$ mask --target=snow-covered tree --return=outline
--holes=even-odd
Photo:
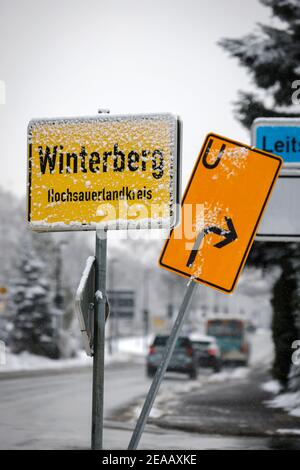
[[[10,193],[0,188],[0,286],[8,288],[10,281],[14,275],[14,271],[15,265],[14,261],[18,249],[20,232],[25,232],[25,222],[23,228],[22,225],[24,219],[20,201]]]
[[[259,94],[241,91],[236,106],[237,119],[248,129],[256,117],[299,117],[299,110],[292,108],[293,81],[299,79],[300,73],[300,2],[296,0],[259,0],[262,4],[271,8],[273,15],[278,20],[278,27],[259,24],[256,32],[247,35],[239,39],[224,39],[219,42],[232,56],[238,59],[241,65],[247,68],[255,84],[263,92]]]
[[[7,341],[16,310],[13,299],[17,280],[22,279],[21,264],[20,260],[24,260],[24,240],[31,245],[31,249],[43,264],[41,275],[47,282],[47,287],[50,293],[53,317],[53,321],[56,326],[55,337],[59,337],[59,346],[60,354],[66,357],[69,350],[73,356],[76,349],[80,349],[80,332],[74,313],[74,293],[80,278],[85,259],[91,252],[93,245],[89,243],[91,235],[87,233],[31,233],[26,226],[25,203],[24,199],[19,199],[11,193],[0,188],[0,286],[8,289],[8,296],[12,301],[5,304],[4,311],[0,311],[0,339]],[[77,324],[78,336],[76,331]]]
[[[50,287],[49,282],[45,277],[45,266],[41,259],[36,253],[32,247],[31,242],[24,243],[24,251],[18,269],[18,276],[12,286],[11,293],[12,303],[15,313],[10,344],[12,351],[16,353],[27,351],[33,354],[55,358],[59,358],[58,337],[58,329],[56,323],[58,316],[53,304],[53,293]]]
[[[292,353],[291,346],[297,338],[297,331],[295,323],[293,302],[295,297],[295,292],[297,288],[297,280],[290,261],[286,260],[283,264],[281,275],[274,285],[272,302],[274,314],[273,315],[272,327],[273,337],[275,345],[275,358],[273,366],[273,377],[280,381],[282,385],[287,386],[289,373],[291,368],[291,355]]]
[[[300,341],[300,248],[298,245],[298,256],[293,257],[291,261],[295,273],[296,285],[296,289],[292,297],[293,307],[292,309],[295,321],[295,326],[297,330],[298,334],[296,339]],[[289,389],[294,392],[300,390],[300,364],[297,363],[293,364],[289,373]]]
[[[255,93],[240,91],[238,100],[235,104],[236,117],[248,129],[256,117],[299,117],[299,110],[292,104],[293,82],[300,78],[300,0],[259,0],[262,4],[270,8],[275,20],[273,26],[262,24],[257,25],[256,31],[238,39],[222,39],[219,44],[224,48],[234,57],[238,59],[241,65],[247,69],[258,91]],[[272,303],[274,312],[273,331],[276,353],[273,368],[275,375],[285,386],[291,367],[291,346],[290,341],[295,337],[297,328],[300,337],[300,278],[299,269],[295,269],[294,263],[300,264],[300,250],[298,244],[282,243],[264,243],[260,242],[254,244],[249,261],[259,266],[280,266],[282,274],[274,286]],[[289,309],[288,313],[282,309]]]

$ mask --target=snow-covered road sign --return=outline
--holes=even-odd
[[[41,231],[111,229],[146,228],[168,228],[174,226],[176,218],[176,210],[179,194],[178,188],[181,126],[179,118],[170,114],[160,114],[117,116],[102,114],[91,118],[49,119],[34,120],[29,123],[28,132],[28,219],[31,229]]]
[[[95,302],[97,302],[102,294],[99,292],[95,292],[95,256],[89,256],[78,287],[75,297],[75,310],[79,323],[85,349],[88,356],[93,356],[94,338],[94,310]],[[106,321],[110,313],[110,307],[106,297],[105,319]]]
[[[281,158],[214,134],[209,134],[205,141],[184,195],[182,205],[181,224],[172,230],[161,254],[160,263],[162,267],[220,290],[229,293],[233,291],[250,249],[257,229],[282,164]]]
[[[94,313],[95,291],[95,257],[91,256],[88,259],[77,290],[75,298],[75,309],[79,323],[85,349],[88,356],[92,356],[93,352],[94,324]]]
[[[300,118],[259,118],[254,121],[252,127],[252,143],[258,148],[270,153],[281,156],[284,161],[284,167],[287,168],[300,167]]]

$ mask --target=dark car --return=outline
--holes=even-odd
[[[198,363],[199,367],[208,368],[212,368],[216,372],[220,372],[222,368],[222,362],[221,353],[216,340],[214,337],[198,335],[191,335],[192,344],[198,359]]]
[[[183,336],[178,338],[176,345],[167,370],[169,371],[183,373],[187,374],[192,379],[196,379],[198,374],[198,367],[197,354],[196,354],[191,341],[188,337]],[[149,349],[149,352],[147,358],[147,373],[148,377],[153,377],[161,361],[163,352],[165,348],[168,339],[168,335],[157,335]]]

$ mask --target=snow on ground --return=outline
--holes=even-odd
[[[266,406],[273,408],[282,409],[289,413],[291,416],[300,417],[300,391],[293,393],[280,393],[282,389],[278,381],[272,380],[267,382],[262,385],[262,389],[267,392],[271,393],[276,396],[272,399],[265,402]],[[261,348],[257,350],[256,357],[256,361],[262,360],[263,364],[265,361],[264,357],[260,358],[260,356],[263,351],[268,352],[268,356],[272,359],[272,352],[271,345],[267,346],[267,339],[266,334],[262,335],[255,335],[254,341],[259,341]]]
[[[300,435],[300,429],[278,429],[276,432],[279,434],[283,435],[287,434],[289,435],[293,434],[296,435]]]
[[[251,335],[251,351],[250,362],[251,366],[263,365],[266,366],[270,365],[273,359],[274,355],[274,347],[272,339],[272,335],[271,330],[261,328],[257,330],[255,334]]]
[[[281,387],[280,383],[276,380],[272,380],[267,382],[262,385],[262,389],[267,392],[277,395],[281,391]]]
[[[31,371],[59,369],[63,369],[71,367],[76,367],[89,366],[91,363],[90,357],[89,359],[84,352],[80,352],[76,358],[69,359],[55,360],[50,359],[45,357],[33,355],[27,352],[24,352],[18,355],[8,352],[6,353],[5,364],[0,367],[0,375],[4,372],[18,372]]]
[[[87,367],[92,367],[92,359],[86,355],[84,351],[79,352],[76,358],[68,359],[54,360],[44,357],[38,356],[25,352],[19,355],[13,354],[11,352],[7,351],[5,355],[5,364],[0,365],[0,373],[15,372],[55,370],[61,370],[70,368]],[[115,348],[117,352],[110,356],[107,350],[105,360],[107,364],[122,362],[135,361],[144,357],[147,347],[147,343],[144,338],[138,337],[132,337],[130,338],[120,338]]]
[[[242,380],[246,378],[250,372],[250,369],[245,367],[238,367],[238,368],[226,370],[220,373],[213,373],[208,369],[200,369],[199,374],[199,378],[196,380],[188,380],[185,375],[170,373],[168,375],[169,380],[164,381],[160,389],[150,414],[150,417],[154,418],[158,418],[164,415],[168,408],[168,414],[172,414],[172,409],[178,410],[178,402],[181,396],[197,390],[198,391],[208,383],[220,382],[221,383],[229,382],[231,380]],[[134,421],[139,417],[144,400],[143,398],[131,408],[131,417]]]
[[[238,367],[238,368],[226,370],[220,373],[214,374],[211,375],[208,380],[210,382],[226,382],[227,380],[238,379],[243,379],[247,377],[250,372],[250,368],[244,367]]]
[[[289,413],[291,416],[300,417],[300,392],[290,393],[280,393],[282,389],[278,381],[272,380],[267,382],[262,385],[263,390],[272,394],[275,395],[272,399],[265,402],[266,406],[273,408],[282,409]],[[263,351],[265,355],[267,353],[268,358],[272,359],[273,355],[273,345],[271,341],[268,344],[267,335],[267,331],[263,334],[256,334],[254,337],[254,343],[256,352],[254,356],[254,363],[258,362],[266,363],[266,357],[267,356],[263,357]],[[253,358],[251,362],[253,365]]]
[[[291,416],[298,417],[300,417],[300,390],[299,392],[293,393],[286,393],[277,395],[275,398],[266,402],[266,405],[271,408],[283,409],[288,412]]]

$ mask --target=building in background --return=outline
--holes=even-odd
[[[135,290],[122,289],[114,290],[109,290],[107,291],[110,308],[111,335],[114,339],[118,339],[119,337],[131,335],[132,333],[136,310],[136,295]]]

